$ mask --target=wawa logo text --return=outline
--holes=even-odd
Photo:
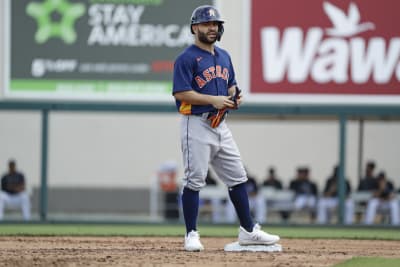
[[[389,37],[375,36],[375,33],[379,34],[377,25],[367,17],[363,17],[356,3],[350,2],[346,11],[325,0],[322,4],[321,10],[328,18],[332,26],[323,28],[319,27],[311,27],[307,29],[296,27],[287,27],[283,29],[268,26],[261,28],[262,75],[265,83],[279,83],[285,80],[290,83],[297,84],[310,80],[320,84],[331,83],[341,84],[350,82],[361,85],[366,83],[383,84],[393,81],[400,82],[400,37]],[[360,35],[368,33],[369,38],[361,37]]]

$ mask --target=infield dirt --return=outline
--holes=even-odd
[[[157,237],[0,237],[0,266],[203,266],[249,266],[253,267],[262,266],[330,266],[356,256],[374,256],[390,258],[400,258],[400,241],[352,240],[336,240],[316,239],[312,240],[300,239],[284,239],[279,242],[283,247],[283,252],[268,253],[264,252],[224,252],[223,248],[225,244],[235,241],[234,238],[212,238],[202,237],[202,242],[206,251],[189,253],[183,250],[183,238]]]

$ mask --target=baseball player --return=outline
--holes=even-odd
[[[248,197],[245,184],[247,180],[247,176],[241,160],[239,150],[225,121],[226,115],[229,109],[236,109],[240,105],[241,99],[240,91],[236,85],[235,74],[229,54],[224,50],[214,45],[216,41],[220,40],[224,31],[223,22],[217,9],[211,6],[199,6],[193,12],[191,18],[191,31],[195,38],[194,44],[185,49],[177,58],[174,65],[173,86],[173,93],[178,111],[182,114],[181,125],[181,145],[184,163],[184,186],[182,196],[183,213],[186,227],[184,247],[188,251],[200,251],[204,249],[197,230],[197,221],[199,202],[199,191],[206,185],[205,181],[209,164],[213,167],[218,177],[227,185],[230,198],[234,206],[240,222],[238,241],[242,245],[270,245],[275,243],[279,240],[279,236],[269,234],[261,230],[259,225],[253,222],[250,213]]]
[[[11,159],[9,162],[9,169],[7,173],[3,175],[1,179],[0,202],[0,220],[2,220],[4,215],[4,210],[6,207],[17,208],[21,208],[24,220],[30,220],[31,214],[31,205],[30,201],[29,196],[26,190],[26,184],[24,175],[16,169],[16,161]]]

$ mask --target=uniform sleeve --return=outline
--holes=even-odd
[[[4,175],[1,180],[1,190],[5,191],[6,189],[6,176]]]
[[[328,178],[325,184],[325,186],[323,192],[324,194],[328,192],[330,187],[331,187],[331,180],[332,179]]]
[[[235,74],[234,68],[230,57],[229,58],[230,66],[229,73],[230,73],[228,81],[228,88],[229,88],[237,84]]]
[[[389,181],[388,182],[388,186],[391,191],[395,191],[394,188],[393,183]]]
[[[364,180],[361,180],[359,183],[357,190],[360,191],[364,190]]]
[[[348,180],[346,180],[346,188],[347,190],[346,195],[349,195],[351,193],[352,189],[350,184]]]
[[[296,190],[294,181],[291,181],[289,187],[289,189],[295,191]]]
[[[24,174],[21,173],[20,176],[20,182],[21,184],[25,184],[25,178]]]
[[[251,181],[253,187],[253,191],[254,193],[258,193],[258,185],[255,179],[253,178]]]
[[[192,86],[193,72],[193,63],[192,63],[186,58],[182,57],[178,57],[174,64],[173,83],[173,94],[184,91],[193,90]]]
[[[314,183],[312,183],[312,187],[313,193],[316,197],[318,194],[318,188],[316,184]]]

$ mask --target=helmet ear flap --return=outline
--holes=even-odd
[[[220,41],[222,36],[224,32],[224,28],[223,23],[220,22],[218,26],[217,40]]]

